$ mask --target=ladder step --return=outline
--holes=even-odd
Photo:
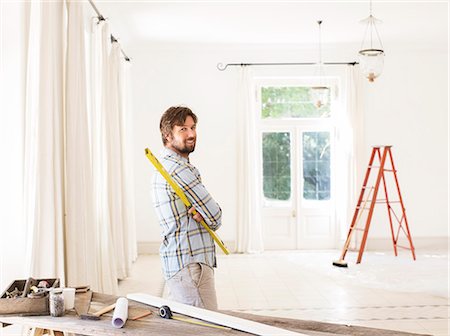
[[[400,248],[408,250],[411,250],[411,248],[409,247],[398,245],[396,244],[397,247]]]
[[[400,201],[399,200],[393,201],[386,202],[388,201],[384,199],[379,199],[374,202],[377,204],[381,204],[390,203],[388,204],[395,203],[400,203]],[[368,207],[356,206],[356,209],[367,210],[370,208]],[[369,204],[373,202],[373,200],[368,200],[367,203],[369,203]]]
[[[359,252],[359,249],[357,248],[348,248],[347,250],[351,252]]]
[[[389,172],[397,172],[397,170],[391,169],[389,169],[383,168],[384,171]],[[370,165],[369,164],[368,169],[375,168],[380,168],[380,166]]]

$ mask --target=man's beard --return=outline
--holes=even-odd
[[[185,154],[189,154],[195,150],[196,141],[194,139],[194,143],[191,145],[187,145],[186,142],[181,143],[175,142],[172,143],[173,148],[174,148],[181,153]],[[188,139],[185,141],[189,140],[193,140],[191,139]]]

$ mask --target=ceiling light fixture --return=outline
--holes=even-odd
[[[321,28],[322,20],[318,20],[319,33],[318,56],[317,71],[317,75],[319,78],[319,83],[317,86],[311,87],[311,97],[316,107],[319,108],[327,104],[329,99],[330,92],[330,88],[324,85],[323,83],[325,75],[323,68],[322,56],[321,43]]]
[[[373,82],[381,73],[383,69],[384,61],[384,52],[383,47],[376,25],[377,23],[381,23],[381,21],[375,18],[372,14],[372,1],[370,1],[370,13],[369,17],[360,21],[362,23],[366,24],[366,28],[363,40],[361,44],[361,49],[359,52],[359,61],[361,68],[361,70],[365,77],[368,78],[369,82]],[[374,31],[378,40],[378,47],[374,47],[373,35]],[[368,33],[369,35],[370,44],[367,46],[366,39]]]

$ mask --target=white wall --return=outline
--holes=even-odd
[[[367,93],[367,103],[365,115],[365,142],[367,146],[374,144],[392,144],[395,163],[398,170],[398,176],[413,239],[421,237],[431,237],[448,236],[448,126],[448,51],[416,51],[400,50],[386,55],[385,72]],[[374,221],[377,225],[371,226],[371,237],[384,237],[389,229],[381,222]]]
[[[23,137],[22,128],[24,108],[25,77],[25,33],[23,24],[24,20],[24,3],[0,3],[1,40],[0,49],[0,149],[1,156],[0,168],[0,293],[14,278],[23,278],[25,274],[25,253],[26,231],[22,223],[22,173]]]
[[[315,52],[281,45],[263,46],[243,46],[155,45],[147,48],[143,46],[126,49],[133,56],[132,80],[134,87],[134,123],[136,127],[134,138],[136,178],[136,209],[139,241],[158,244],[160,230],[152,207],[150,193],[150,182],[153,169],[143,154],[143,149],[148,145],[155,153],[162,147],[159,135],[159,117],[169,105],[183,104],[191,107],[199,116],[197,148],[191,160],[201,171],[205,184],[224,209],[224,223],[218,234],[226,241],[234,241],[236,234],[236,144],[237,67],[221,72],[216,69],[217,62],[314,62]],[[367,156],[362,163],[365,171],[372,145],[392,144],[393,152],[413,238],[448,237],[447,219],[448,215],[447,173],[448,169],[448,117],[447,50],[423,50],[414,46],[386,46],[385,70],[380,78],[373,83],[363,82],[364,146]],[[324,47],[324,61],[354,61],[358,46]],[[390,232],[387,225],[387,214],[375,214],[369,238],[390,238]]]

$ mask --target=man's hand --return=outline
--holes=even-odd
[[[202,221],[203,221],[203,219],[202,215],[198,212],[196,212],[195,215],[192,216],[195,221],[199,223]],[[191,207],[188,211],[189,214],[194,214],[192,213],[196,211],[194,207]]]

